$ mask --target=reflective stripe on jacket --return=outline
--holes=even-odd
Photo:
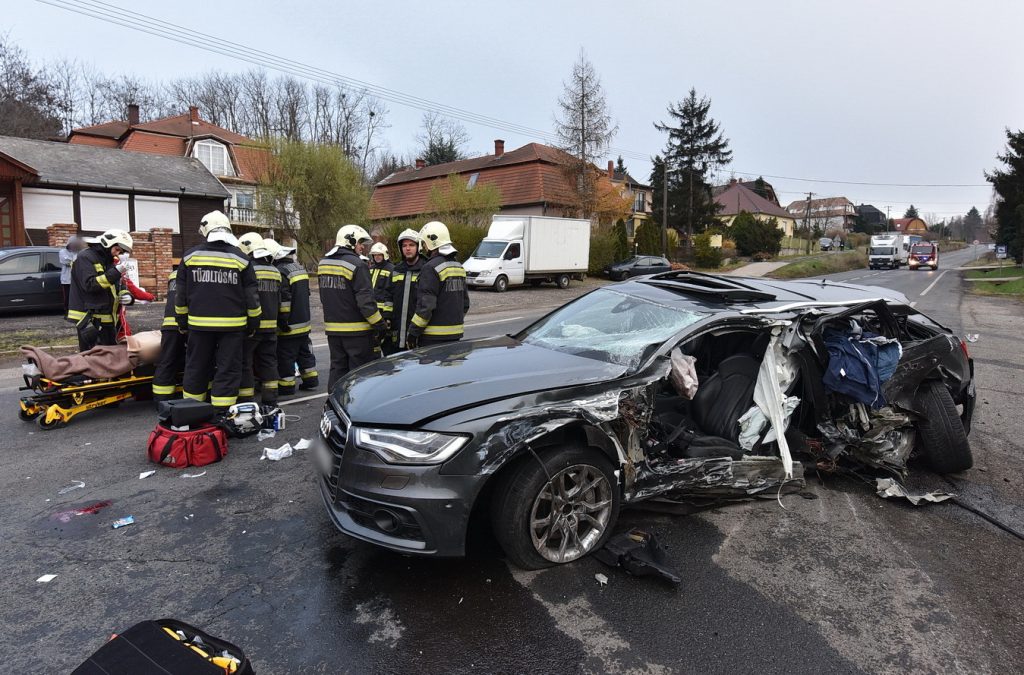
[[[392,278],[393,272],[395,266],[389,261],[385,261],[370,268],[371,277],[371,281],[377,306],[385,318],[390,318],[393,305],[391,295]]]
[[[258,284],[261,309],[260,322],[258,332],[263,333],[274,333],[277,329],[280,301],[281,297],[282,275],[278,269],[273,265],[257,263],[253,265]]]
[[[325,330],[327,334],[346,335],[368,334],[372,326],[384,321],[374,299],[372,284],[368,267],[353,250],[342,247],[331,255],[325,256],[317,267],[319,291],[324,314]]]
[[[454,258],[454,254],[450,256],[438,255],[426,261],[419,274],[418,285],[418,295],[415,312],[411,318],[411,331],[427,336],[449,338],[462,338],[464,317],[470,306],[465,270]]]
[[[261,310],[256,274],[250,260],[236,247],[226,242],[203,242],[187,252],[178,268],[175,293],[175,312],[180,327],[203,331],[236,331],[253,330],[258,327]]]
[[[285,337],[309,334],[311,324],[309,276],[304,266],[293,260],[287,258],[280,261],[275,265],[282,275],[281,298],[278,320],[278,335]]]
[[[104,324],[115,324],[119,311],[119,295],[118,290],[122,274],[114,267],[113,257],[109,250],[98,244],[92,244],[80,252],[72,265],[70,291],[66,319],[78,324],[92,314],[93,318]]]

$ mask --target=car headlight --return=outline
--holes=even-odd
[[[365,428],[356,428],[355,433],[355,446],[373,452],[386,462],[394,464],[439,464],[449,459],[469,441],[468,437],[424,431],[411,431]]]
[[[480,277],[487,277],[492,275],[494,271],[490,270],[484,270],[486,271],[481,271],[479,274]]]

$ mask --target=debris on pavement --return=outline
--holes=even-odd
[[[276,431],[272,429],[263,429],[258,432],[257,437],[257,441],[261,442],[267,440],[276,436]]]
[[[85,515],[95,515],[101,510],[111,505],[113,501],[105,500],[87,506],[59,512],[52,515],[51,519],[56,520],[60,522],[67,523],[71,521],[73,517]]]
[[[198,473],[184,473],[180,476],[183,478],[197,478],[206,475],[207,471],[205,470]]]
[[[926,503],[937,503],[956,497],[952,494],[938,491],[917,494],[909,492],[905,487],[894,479],[890,478],[876,478],[876,491],[877,495],[883,498],[905,498],[916,506]]]
[[[272,461],[277,461],[293,455],[293,447],[288,442],[286,444],[278,448],[264,448],[260,460],[268,459]]]
[[[311,447],[312,443],[309,439],[301,438],[294,446],[294,450],[299,450],[299,451],[307,449]]]
[[[129,515],[112,522],[112,529],[118,529],[135,523],[133,515]]]
[[[39,583],[48,583],[58,576],[55,574],[45,574],[41,576],[35,580]]]
[[[139,480],[144,479],[156,473],[156,470],[148,470],[150,471],[141,472],[139,475]]]
[[[621,567],[629,573],[636,576],[657,576],[674,584],[682,583],[678,574],[667,566],[668,561],[665,550],[653,534],[636,529],[613,536],[595,555],[598,560],[612,567]]]
[[[63,495],[68,493],[74,490],[79,489],[85,488],[86,484],[82,481],[73,481],[73,482],[63,487],[58,491],[58,495]]]
[[[601,587],[607,585],[609,580],[607,576],[600,573],[595,574],[595,578]]]
[[[965,335],[965,337],[967,342],[971,343],[975,343],[980,339],[980,335],[976,333],[969,333]]]

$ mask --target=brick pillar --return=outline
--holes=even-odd
[[[172,240],[173,230],[166,228],[155,228],[149,232],[152,243],[152,262],[155,281],[153,292],[162,300],[166,298],[167,280],[173,268],[173,245]]]
[[[160,298],[164,290],[158,282],[154,261],[154,254],[155,246],[150,240],[149,232],[136,232],[133,237],[134,243],[134,249],[132,255],[138,262],[139,272],[139,285]]]
[[[78,225],[74,223],[68,224],[54,224],[46,228],[48,241],[48,246],[64,247],[71,235],[77,234],[79,230]]]

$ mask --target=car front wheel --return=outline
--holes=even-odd
[[[540,456],[540,463],[533,456],[524,458],[498,485],[491,507],[491,516],[494,533],[510,561],[523,569],[538,569],[577,560],[599,549],[609,537],[617,519],[620,505],[620,497],[612,466],[600,452],[589,448],[572,447]]]
[[[917,422],[918,440],[923,454],[931,468],[938,473],[953,473],[963,471],[972,467],[973,459],[966,431],[948,389],[941,382],[931,381],[922,385],[916,399],[917,406],[923,417]]]
[[[508,279],[503,275],[501,275],[496,278],[493,288],[494,291],[498,293],[502,293],[506,291],[508,287]]]

